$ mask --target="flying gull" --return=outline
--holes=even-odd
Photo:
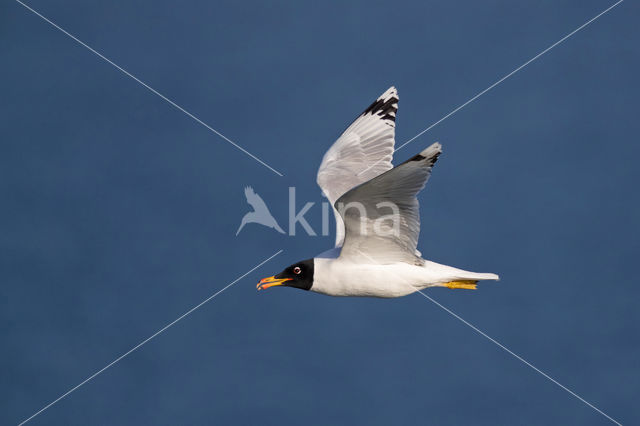
[[[429,287],[445,287],[455,289],[475,289],[479,280],[499,280],[496,274],[471,272],[423,259],[417,248],[420,227],[419,204],[416,196],[423,189],[442,150],[440,143],[436,143],[394,168],[391,162],[394,150],[395,122],[399,99],[395,87],[391,87],[366,109],[343,133],[324,156],[317,175],[317,183],[333,206],[336,223],[336,243],[334,248],[311,259],[296,262],[278,274],[261,280],[257,286],[258,290],[279,286],[292,287],[333,296],[364,296],[388,298],[404,296]]]

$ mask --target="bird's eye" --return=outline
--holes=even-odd
[[[294,274],[300,274],[301,272],[301,268],[296,266],[293,270]]]

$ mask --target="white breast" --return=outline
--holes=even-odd
[[[390,298],[404,296],[426,287],[432,282],[442,282],[440,278],[429,272],[426,268],[405,263],[397,263],[384,265],[356,263],[335,259],[314,258],[314,279],[311,291],[334,296],[366,296]]]

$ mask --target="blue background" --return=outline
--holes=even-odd
[[[307,219],[319,231],[322,198],[314,178],[322,156],[344,127],[389,85],[396,84],[401,98],[396,137],[399,145],[613,3],[605,1],[479,2],[279,2],[139,1],[120,2],[31,0],[28,4],[286,175],[280,178],[18,4],[7,0],[0,5],[0,58],[0,424],[16,424],[281,248],[285,252],[33,420],[32,424],[373,424],[609,424],[602,416],[419,295],[392,300],[331,298],[288,288],[256,293],[256,280],[333,246],[333,237],[286,236],[254,224],[234,235],[247,210],[242,187],[250,184],[263,197],[282,226],[287,226],[287,186],[297,186],[299,202],[315,201]],[[628,0],[396,154],[396,164],[438,140],[445,150],[422,197],[420,248],[426,258],[471,270],[500,273],[500,283],[484,282],[476,292],[432,289],[427,293],[622,423],[640,423],[640,346],[637,269],[640,246],[638,54],[637,5]]]

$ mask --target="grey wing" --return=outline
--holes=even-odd
[[[425,185],[430,175],[433,166],[442,151],[440,143],[435,143],[412,158],[392,169],[352,189],[337,200],[335,207],[340,213],[345,225],[346,234],[340,258],[367,263],[388,263],[401,262],[419,264],[423,263],[417,250],[417,244],[420,228],[419,204],[416,196]]]
[[[345,193],[356,186],[392,168],[391,162],[395,143],[395,118],[397,111],[399,98],[395,87],[391,87],[374,102],[348,127],[327,152],[324,156],[317,175],[317,182],[332,205]],[[336,220],[336,246],[340,246],[344,238],[344,227],[341,217],[334,209]]]

